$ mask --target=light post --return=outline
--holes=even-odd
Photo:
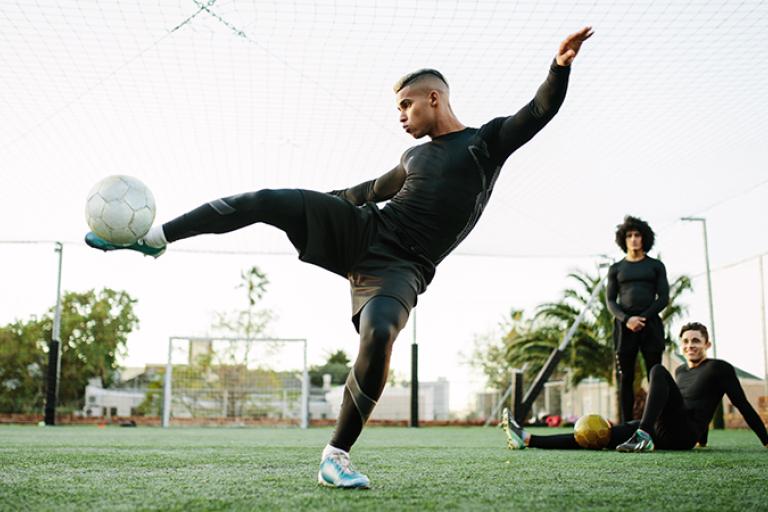
[[[715,324],[711,278],[711,273],[709,257],[706,221],[705,217],[688,217],[681,217],[681,221],[694,222],[701,222],[702,226],[704,245],[708,299],[710,321],[709,322],[709,336],[712,347],[713,358],[717,358],[716,343]],[[717,409],[713,420],[715,429],[720,429],[724,428],[722,400]]]
[[[758,256],[759,268],[759,273],[761,296],[761,320],[764,355],[764,393],[768,398],[768,335],[766,325],[766,316],[765,311],[766,309],[765,294],[764,273],[763,268],[763,255]]]

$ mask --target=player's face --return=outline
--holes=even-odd
[[[628,251],[639,252],[643,250],[642,241],[642,236],[640,232],[636,230],[631,230],[626,233],[625,237],[627,249]]]
[[[418,139],[426,135],[431,131],[434,124],[435,113],[435,109],[430,101],[430,93],[426,92],[422,89],[414,89],[409,86],[402,88],[398,93],[396,100],[399,113],[399,120],[404,130],[416,139]]]
[[[706,352],[711,344],[708,339],[706,339],[703,333],[697,330],[687,330],[682,334],[680,342],[682,352],[689,364],[694,365],[702,362],[706,357]]]

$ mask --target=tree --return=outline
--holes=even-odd
[[[43,409],[45,397],[45,386],[43,374],[47,364],[46,352],[47,347],[42,324],[39,320],[33,317],[29,322],[18,321],[0,328],[0,413],[34,413]]]
[[[60,374],[58,402],[62,409],[74,410],[83,408],[84,389],[89,378],[100,377],[107,388],[113,382],[118,365],[117,359],[124,351],[128,336],[138,325],[138,320],[132,308],[136,301],[125,292],[105,288],[98,292],[92,290],[80,293],[67,291],[63,296],[61,306]],[[26,322],[18,321],[0,329],[0,385],[14,392],[0,394],[0,410],[7,412],[37,412],[43,407],[45,384],[42,376],[46,374],[48,343],[52,336],[54,308],[40,318],[34,317]]]
[[[323,383],[323,374],[331,374],[331,385],[340,385],[345,383],[351,367],[349,358],[343,350],[338,350],[329,354],[327,360],[323,365],[310,367],[308,371],[310,378],[310,383],[315,386],[320,387]]]
[[[280,384],[280,376],[267,368],[249,368],[250,356],[252,344],[230,341],[221,352],[213,353],[204,361],[203,368],[195,369],[216,374],[216,379],[208,379],[211,387],[216,388],[215,392],[225,397],[227,417],[243,416],[253,386],[259,385],[258,381],[267,380],[262,384],[277,388]],[[261,301],[266,293],[269,281],[265,273],[255,266],[241,272],[241,281],[237,288],[246,289],[246,308],[239,310],[216,313],[213,331],[227,336],[241,338],[258,338],[264,336],[273,317],[272,311],[261,307]]]

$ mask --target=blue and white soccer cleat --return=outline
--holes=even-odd
[[[507,446],[509,449],[518,450],[526,448],[523,430],[521,426],[511,417],[508,409],[504,408],[502,415],[502,419],[499,425],[505,432],[507,439]]]
[[[128,246],[121,246],[113,244],[101,238],[92,232],[88,232],[85,237],[85,243],[89,246],[93,248],[105,251],[110,251],[126,249],[133,250],[154,258],[157,258],[165,252],[166,247],[156,248],[145,244],[141,239],[134,243]]]
[[[655,450],[654,443],[651,436],[648,433],[641,429],[637,429],[633,435],[626,441],[616,447],[616,450],[620,452],[651,452]]]
[[[353,469],[348,454],[340,452],[333,452],[325,457],[320,464],[320,469],[318,475],[318,483],[323,486],[350,489],[367,489],[371,486],[368,477]]]

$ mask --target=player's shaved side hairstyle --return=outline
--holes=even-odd
[[[405,75],[396,82],[393,87],[395,93],[399,93],[403,88],[426,79],[435,79],[435,78],[444,84],[447,91],[449,88],[448,84],[441,72],[431,68],[423,68]]]

